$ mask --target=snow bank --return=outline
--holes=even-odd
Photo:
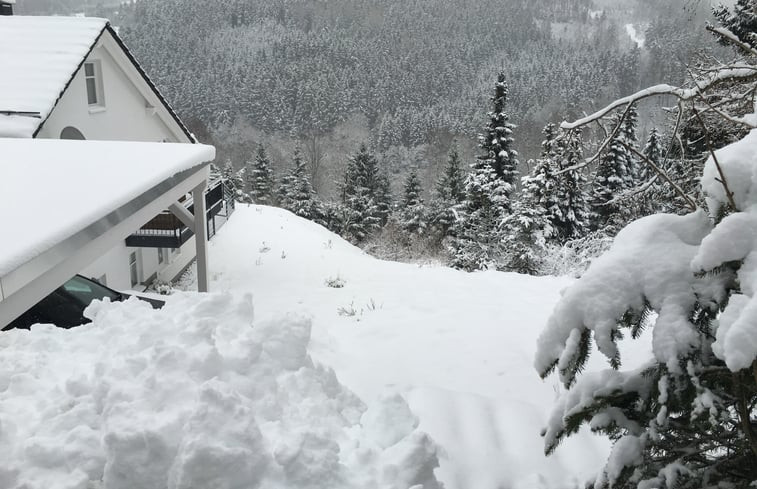
[[[300,310],[313,317],[310,354],[318,361],[335,369],[338,379],[370,406],[399,394],[406,399],[420,426],[441,447],[436,475],[448,489],[492,489],[575,488],[597,473],[610,448],[608,442],[585,431],[565,442],[551,457],[545,457],[540,433],[559,389],[558,382],[542,382],[530,367],[537,337],[561,291],[574,280],[564,277],[537,277],[490,271],[471,274],[443,267],[389,262],[375,259],[320,226],[278,208],[241,205],[212,241],[209,250],[212,275],[211,290],[254,293],[257,317],[266,318],[284,310]],[[343,287],[333,288],[327,283],[339,276]],[[639,355],[646,360],[652,354],[646,349]]]
[[[251,296],[236,299],[230,294],[201,295],[186,293],[172,296],[163,310],[153,311],[148,304],[132,299],[123,303],[93,303],[87,312],[94,322],[68,331],[45,325],[36,326],[30,331],[13,331],[0,334],[0,432],[0,488],[48,489],[247,488],[375,487],[404,489],[421,484],[427,489],[439,487],[432,470],[438,465],[435,442],[416,429],[417,421],[401,397],[396,396],[377,401],[367,412],[363,403],[338,382],[333,370],[314,364],[308,353],[311,321],[294,315],[254,323]]]

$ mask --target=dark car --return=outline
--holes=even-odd
[[[131,296],[114,290],[95,281],[76,275],[9,324],[2,330],[17,329],[29,329],[31,325],[39,323],[54,324],[59,327],[69,328],[90,322],[83,314],[87,306],[94,300],[108,298],[112,301],[123,301]],[[159,300],[137,296],[138,299],[148,302],[156,309],[161,308],[165,303]]]

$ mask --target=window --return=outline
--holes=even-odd
[[[84,135],[76,128],[71,126],[67,126],[62,130],[60,135],[60,139],[77,140],[85,140]]]
[[[137,259],[137,252],[131,252],[129,258],[130,278],[132,287],[137,285],[139,282],[138,266]]]
[[[84,63],[84,71],[87,95],[88,106],[104,106],[104,102],[102,82],[101,70],[99,61],[93,61]]]

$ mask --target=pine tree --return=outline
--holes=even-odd
[[[661,167],[663,152],[662,141],[658,129],[654,127],[651,130],[644,148],[642,154],[659,168]],[[645,170],[642,173],[644,181],[652,175],[654,170],[647,167],[647,165],[643,165]],[[659,180],[657,183],[660,184]]]
[[[624,147],[625,156],[626,160],[625,164],[624,187],[627,189],[633,189],[639,186],[645,181],[644,177],[646,174],[637,156]],[[637,134],[638,114],[635,105],[631,105],[628,109],[618,134],[618,139],[622,141],[630,147],[638,150],[638,138]]]
[[[495,173],[494,169],[486,165],[475,169],[466,179],[466,199],[460,207],[460,216],[453,227],[449,247],[451,255],[450,266],[469,271],[491,269],[497,269],[502,262],[504,255],[504,232],[502,225],[508,213],[504,211],[511,208],[509,189]]]
[[[569,135],[566,142],[560,147],[560,153],[557,158],[561,173],[559,177],[556,197],[560,211],[553,216],[552,223],[557,240],[562,243],[585,236],[591,224],[592,216],[589,204],[589,198],[586,192],[587,181],[581,169],[572,168],[583,161],[582,145],[579,133],[574,132]]]
[[[460,217],[456,222],[452,232],[454,236],[450,243],[451,266],[468,270],[495,268],[501,265],[504,254],[503,244],[504,232],[502,225],[512,206],[511,197],[515,187],[515,179],[518,174],[517,152],[513,148],[512,130],[515,126],[508,122],[509,116],[505,113],[508,91],[504,73],[500,73],[495,84],[495,93],[492,98],[493,110],[488,113],[490,120],[479,138],[479,145],[482,150],[466,180],[466,199],[460,207]]]
[[[480,167],[488,166],[494,170],[494,177],[502,181],[502,189],[505,193],[505,197],[509,197],[514,192],[518,171],[517,153],[513,148],[513,138],[512,133],[515,125],[509,122],[509,115],[505,112],[509,91],[504,72],[500,72],[495,85],[495,92],[492,98],[493,110],[488,113],[490,121],[479,136],[479,146],[483,152],[477,157]],[[505,203],[507,210],[509,210],[509,198]]]
[[[436,186],[435,197],[430,204],[431,224],[436,240],[439,242],[448,236],[451,228],[455,221],[456,208],[465,200],[465,176],[461,164],[457,147],[454,143],[449,153],[445,169]]]
[[[279,189],[279,198],[281,207],[288,210],[301,217],[318,222],[322,222],[323,214],[319,201],[317,199],[310,180],[310,175],[306,164],[302,158],[299,149],[295,149],[293,160],[293,166],[287,175],[283,176]]]
[[[243,191],[244,187],[243,169],[235,172],[231,159],[227,159],[221,169],[221,175],[232,194],[237,201],[243,201],[244,197]]]
[[[634,186],[635,179],[633,175],[633,160],[629,155],[629,151],[622,143],[628,141],[628,135],[623,127],[610,142],[604,153],[599,160],[599,165],[594,178],[592,197],[592,203],[594,215],[594,228],[599,229],[606,229],[612,234],[627,222],[631,214],[631,210],[617,201],[623,192]],[[619,120],[615,119],[616,125]]]
[[[248,177],[249,185],[249,194],[254,204],[273,205],[275,193],[274,190],[274,177],[270,162],[263,146],[259,144],[254,163],[248,168],[250,173]]]
[[[552,236],[551,214],[560,211],[557,207],[557,202],[553,199],[556,180],[550,168],[551,160],[547,158],[541,158],[537,162],[531,175],[522,178],[521,197],[514,203],[512,212],[503,221],[504,236],[503,241],[505,253],[504,269],[515,272],[534,275],[538,275],[546,252],[547,239]]]
[[[732,10],[726,7],[721,4],[718,8],[714,9],[714,15],[721,25],[731,31],[741,41],[752,46],[757,46],[757,39],[755,39],[755,33],[757,33],[757,6],[753,0],[737,0]],[[719,36],[718,39],[723,45],[733,46]]]
[[[465,198],[465,177],[460,160],[458,147],[454,144],[449,153],[447,163],[443,174],[437,183],[436,189],[438,198],[445,201],[459,203]]]
[[[386,222],[391,212],[391,199],[388,179],[379,173],[378,163],[374,155],[368,150],[367,145],[362,144],[355,156],[350,159],[346,168],[343,181],[339,186],[340,199],[344,210],[343,217],[344,236],[355,242],[362,242],[381,228]]]
[[[400,204],[399,215],[399,224],[401,229],[409,235],[417,235],[423,232],[427,227],[427,212],[421,195],[422,191],[420,180],[416,172],[412,171],[408,176],[405,182],[403,196]]]

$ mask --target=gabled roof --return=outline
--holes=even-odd
[[[194,142],[194,138],[137,62],[106,19],[81,17],[9,16],[0,16],[0,108],[0,137],[35,137],[86,58],[106,31],[112,36],[142,77],[189,139]]]

